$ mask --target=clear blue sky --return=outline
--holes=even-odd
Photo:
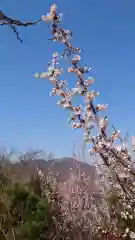
[[[23,45],[21,45],[14,34],[9,27],[0,27],[0,114],[0,146],[20,150],[33,149],[38,147],[43,148],[47,151],[52,151],[58,155],[70,155],[74,141],[80,147],[82,140],[82,133],[78,131],[73,132],[67,122],[67,114],[61,109],[57,109],[55,98],[51,98],[49,94],[51,87],[49,83],[44,80],[36,80],[33,76],[34,72],[45,70],[47,62],[51,59],[51,55],[54,50],[59,50],[59,45],[54,44],[52,50],[52,43],[47,40],[50,36],[49,29],[46,24],[43,22],[34,27],[30,27],[26,29],[20,28],[20,35],[23,40]],[[64,12],[63,19],[63,27],[73,29],[73,44],[84,48],[83,59],[92,69],[92,74],[95,78],[96,82],[93,88],[100,91],[99,103],[109,103],[109,108],[107,112],[109,116],[110,122],[115,124],[121,129],[123,133],[127,130],[130,134],[135,132],[135,66],[135,1],[117,0],[110,1],[106,0],[88,0],[84,1],[70,0],[67,1],[57,0],[56,3],[60,12]],[[48,12],[51,1],[40,0],[36,1],[30,0],[1,0],[0,8],[8,15],[23,20],[36,20],[43,14]]]

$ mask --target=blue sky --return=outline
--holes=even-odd
[[[9,27],[0,27],[0,87],[0,146],[10,149],[23,150],[29,149],[42,148],[48,152],[53,151],[56,155],[64,156],[71,155],[73,144],[76,143],[77,148],[81,148],[82,142],[82,133],[79,131],[73,131],[68,124],[67,119],[67,115],[62,109],[58,109],[56,105],[56,99],[49,96],[51,85],[46,80],[37,80],[33,77],[33,73],[45,70],[47,62],[51,59],[52,52],[61,49],[58,44],[53,44],[47,40],[51,35],[50,30],[43,21],[36,26],[23,29],[19,29],[20,35],[23,40],[22,46],[14,34]],[[107,112],[109,117],[110,123],[114,123],[124,134],[126,130],[130,135],[135,133],[135,112],[134,110],[135,96],[135,16],[134,12],[135,6],[135,1],[117,0],[110,1],[106,0],[88,0],[84,1],[70,0],[66,1],[58,0],[56,2],[59,12],[64,12],[62,26],[73,30],[73,42],[76,47],[80,46],[84,48],[83,57],[83,61],[89,65],[92,69],[92,75],[96,80],[95,85],[92,87],[100,92],[99,103],[109,103],[109,108]],[[48,12],[51,1],[45,1],[41,0],[37,1],[27,0],[20,1],[16,0],[1,0],[1,9],[8,15],[23,21],[32,20],[36,20],[42,15]]]

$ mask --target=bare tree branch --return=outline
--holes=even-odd
[[[34,22],[28,22],[24,23],[19,20],[14,19],[10,18],[4,14],[2,10],[0,10],[0,24],[1,26],[6,25],[10,26],[15,34],[16,34],[17,39],[22,43],[22,41],[19,36],[19,32],[17,31],[16,26],[25,27],[34,25],[41,21],[41,18]]]

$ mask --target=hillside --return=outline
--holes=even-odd
[[[95,180],[95,170],[94,166],[92,166],[86,163],[76,161],[75,159],[71,158],[64,158],[60,159],[57,159],[46,161],[42,159],[29,160],[25,163],[23,164],[19,162],[17,162],[11,166],[11,172],[13,176],[14,179],[18,181],[27,182],[32,175],[35,174],[37,168],[39,168],[47,175],[49,169],[51,169],[55,175],[59,173],[59,180],[62,182],[66,180],[68,180],[71,168],[74,170],[72,171],[76,171],[76,166],[79,165],[80,169],[81,172],[85,172],[86,174],[91,176],[91,179]]]

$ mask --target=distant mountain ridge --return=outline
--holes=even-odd
[[[36,173],[36,169],[38,168],[42,170],[45,174],[46,175],[48,174],[48,170],[51,169],[55,175],[59,173],[59,179],[61,182],[65,181],[69,179],[69,175],[71,170],[71,167],[75,172],[76,170],[76,168],[79,164],[80,171],[81,173],[84,172],[88,175],[90,175],[92,181],[94,181],[96,176],[95,175],[95,167],[91,165],[87,164],[89,163],[80,162],[73,158],[63,158],[59,159],[55,159],[46,161],[47,160],[42,159],[28,160],[28,161],[23,163],[17,162],[14,164],[13,164],[12,168],[13,174],[15,179],[20,181],[25,182],[29,181],[30,177],[34,174]]]

